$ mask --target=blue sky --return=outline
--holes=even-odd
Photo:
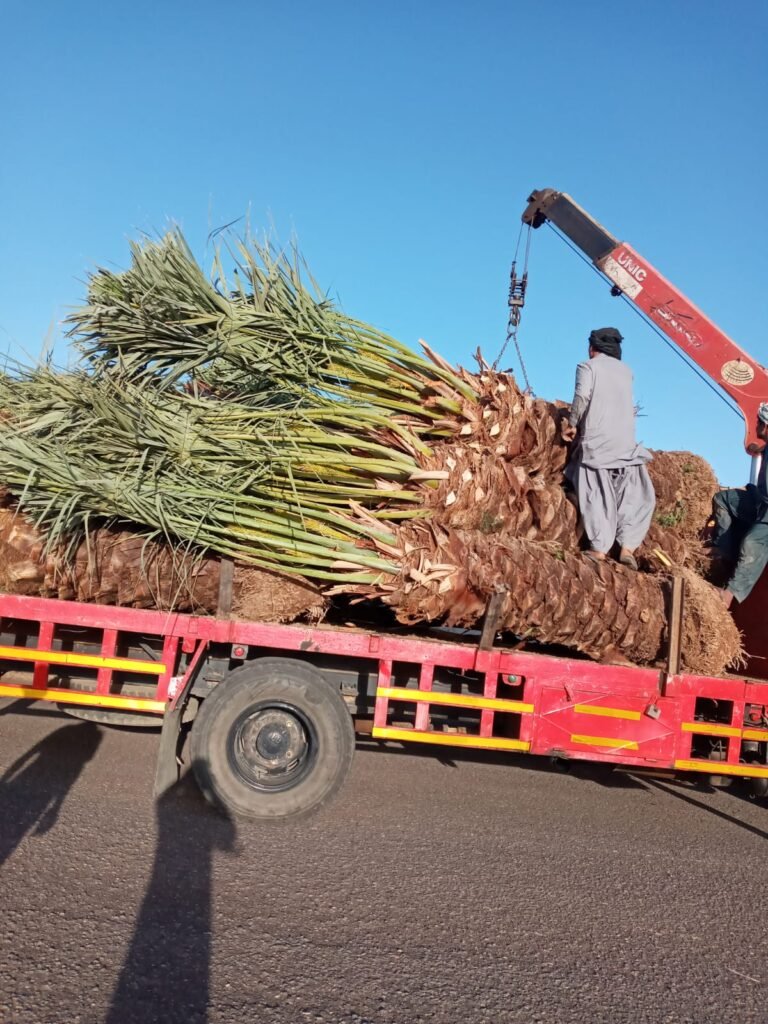
[[[178,221],[202,260],[209,230],[249,212],[253,227],[272,227],[282,241],[295,233],[316,277],[348,311],[415,345],[422,336],[449,358],[469,366],[478,345],[492,362],[505,337],[508,272],[527,195],[532,188],[554,187],[568,192],[613,233],[633,246],[759,361],[768,364],[766,167],[768,163],[768,7],[761,0],[606,3],[428,2],[220,3],[168,0],[125,4],[30,2],[4,6],[0,55],[0,353],[33,360],[48,342],[61,362],[68,358],[58,321],[83,298],[85,272],[98,264],[125,266],[128,238]],[[724,483],[743,483],[748,471],[741,421],[549,230],[533,236],[528,297],[520,335],[533,388],[544,397],[570,399],[574,372],[592,327],[616,324],[625,336],[625,357],[635,371],[641,438],[652,447],[695,450],[709,459]]]

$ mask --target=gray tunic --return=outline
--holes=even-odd
[[[649,529],[655,505],[655,495],[645,465],[652,457],[648,450],[637,444],[631,370],[619,360],[601,353],[577,366],[575,393],[568,420],[579,429],[579,434],[566,474],[575,489],[584,528],[593,550],[608,552],[616,540],[623,547],[633,550],[641,543]]]
[[[608,469],[643,464],[651,459],[650,452],[636,444],[632,370],[618,359],[598,353],[592,359],[577,365],[575,391],[569,419],[573,426],[579,427],[580,435],[579,457],[582,464],[596,469]]]

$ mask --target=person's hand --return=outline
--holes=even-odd
[[[561,426],[561,438],[567,443],[572,442],[576,436],[577,430],[567,419],[563,419]]]

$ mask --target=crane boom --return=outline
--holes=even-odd
[[[745,420],[745,448],[752,456],[763,449],[756,433],[757,410],[761,402],[768,401],[768,371],[754,360],[629,245],[616,239],[565,193],[545,189],[532,192],[521,219],[535,229],[549,221],[582,250],[611,284],[614,294],[623,294],[631,301],[722,389],[734,400]]]

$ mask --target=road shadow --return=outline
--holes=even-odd
[[[497,765],[545,774],[567,774],[581,781],[594,783],[609,788],[644,790],[645,786],[640,778],[627,773],[629,766],[604,762],[595,762],[549,756],[516,753],[508,753],[477,748],[453,748],[448,757],[444,748],[434,745],[403,742],[400,746],[390,743],[384,744],[377,740],[358,735],[356,739],[356,749],[380,755],[386,754],[426,759],[454,769],[463,763]]]
[[[236,830],[233,822],[206,805],[188,774],[157,802],[157,842],[150,880],[136,922],[132,937],[104,1024],[207,1024],[208,1020],[212,934],[212,872],[214,851],[235,851]]]
[[[0,702],[0,716],[8,714],[36,718],[53,718],[71,720],[68,716],[53,706],[42,703],[32,703],[26,698],[13,699],[4,697]]]
[[[768,832],[741,820],[737,817],[714,807],[709,804],[695,798],[689,791],[685,792],[677,785],[673,783],[661,782],[654,779],[646,779],[646,784],[667,794],[738,827],[762,839],[768,839]]]
[[[55,824],[66,796],[76,781],[85,765],[95,754],[102,739],[97,725],[83,722],[65,725],[48,735],[14,762],[0,780],[0,865],[10,856],[27,835],[41,835],[49,831]]]

